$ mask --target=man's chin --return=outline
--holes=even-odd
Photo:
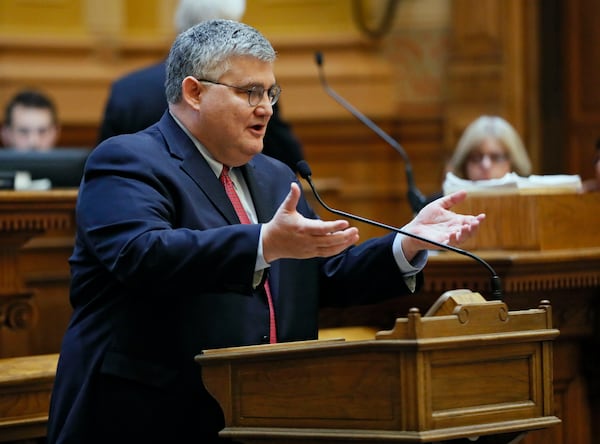
[[[262,139],[258,142],[255,142],[247,145],[246,153],[249,155],[253,156],[262,152],[264,147],[264,145]]]

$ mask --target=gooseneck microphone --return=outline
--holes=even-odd
[[[321,83],[327,94],[340,104],[344,108],[371,130],[379,136],[400,154],[404,161],[405,167],[405,172],[408,188],[407,193],[407,197],[413,213],[417,213],[426,205],[426,198],[418,189],[415,184],[413,175],[412,166],[407,154],[401,145],[394,139],[385,132],[370,119],[334,91],[328,84],[325,77],[323,67],[323,54],[318,50],[315,54],[315,58],[319,71],[319,75]]]
[[[297,163],[297,170],[301,177],[308,182],[317,201],[328,211],[334,214],[398,233],[405,235],[430,244],[471,258],[483,265],[491,273],[491,284],[492,298],[498,300],[502,299],[501,279],[500,278],[490,264],[478,256],[465,250],[429,239],[420,236],[389,225],[338,210],[330,207],[322,200],[314,185],[312,178],[312,173],[310,167],[306,161],[302,160]]]

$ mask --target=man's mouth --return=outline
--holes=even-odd
[[[251,125],[249,128],[256,133],[260,133],[259,134],[264,136],[265,131],[266,129],[266,125],[261,124],[257,124],[255,125]]]

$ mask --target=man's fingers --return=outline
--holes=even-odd
[[[328,221],[324,221],[317,219],[306,219],[305,221],[304,232],[312,236],[327,236],[344,230],[349,227],[349,222],[345,220]]]
[[[313,237],[313,244],[316,250],[316,255],[321,256],[328,256],[340,253],[342,251],[346,248],[358,242],[359,238],[358,228],[352,227],[345,230],[332,233],[330,235]]]
[[[442,198],[440,202],[441,206],[445,209],[450,209],[455,205],[462,202],[466,199],[467,193],[463,190],[459,190]]]

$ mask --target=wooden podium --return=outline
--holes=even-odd
[[[412,309],[406,318],[398,318],[392,331],[379,331],[373,340],[348,341],[342,340],[313,341],[209,350],[195,358],[202,368],[204,384],[223,409],[226,425],[220,435],[246,443],[284,443],[305,444],[319,442],[346,443],[375,443],[428,442],[545,428],[561,422],[553,413],[552,342],[560,333],[552,325],[551,306],[544,300],[537,309],[508,311],[506,304],[499,301],[483,301],[460,304],[460,300],[451,307],[444,305],[446,315],[423,317],[417,309]],[[468,290],[453,292],[451,296],[474,295]]]

